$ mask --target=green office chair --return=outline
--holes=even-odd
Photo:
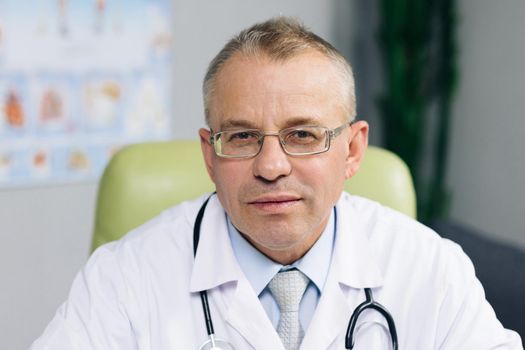
[[[118,239],[130,230],[138,226],[167,208],[183,201],[195,198],[205,193],[214,191],[214,185],[209,179],[205,168],[199,141],[172,141],[139,144],[127,147],[116,153],[106,168],[100,182],[96,209],[95,230],[92,245],[92,250],[107,242]],[[358,173],[345,183],[345,190],[351,193],[372,199],[415,218],[416,206],[415,193],[411,177],[408,169],[401,159],[392,153],[381,148],[370,146],[366,152],[364,160]]]

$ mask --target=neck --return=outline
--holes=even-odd
[[[322,229],[318,234],[309,236],[307,240],[299,242],[295,245],[279,249],[270,248],[261,245],[251,239],[247,235],[241,234],[251,245],[270,259],[283,265],[290,265],[303,257],[313,246],[317,242],[323,231]]]

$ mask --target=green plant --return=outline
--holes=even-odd
[[[385,147],[397,153],[407,164],[410,169],[415,182],[418,204],[418,218],[424,222],[446,215],[450,196],[444,180],[446,174],[451,108],[457,80],[455,31],[456,27],[456,8],[454,0],[380,0],[380,26],[378,40],[382,55],[385,79],[385,90],[379,100],[379,107],[383,125],[383,139]],[[432,104],[436,106],[435,121],[432,130],[428,130]],[[430,149],[430,155],[424,163],[431,168],[427,172],[423,171],[422,157],[425,149]]]

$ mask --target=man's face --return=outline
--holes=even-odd
[[[288,156],[282,149],[277,136],[266,136],[260,153],[256,157],[245,159],[227,159],[216,156],[209,142],[210,131],[200,129],[201,143],[208,171],[216,187],[218,197],[235,227],[258,249],[271,258],[282,263],[289,263],[303,256],[323,232],[333,207],[341,194],[345,179],[353,175],[357,169],[363,152],[366,147],[368,126],[365,122],[359,122],[333,140],[329,151],[317,155],[301,156]],[[245,128],[258,129],[265,132],[275,132],[292,126],[318,125],[334,129],[349,120],[339,96],[340,86],[336,70],[330,61],[319,53],[311,51],[301,54],[284,62],[275,62],[263,57],[248,57],[237,55],[229,59],[218,74],[210,105],[210,127],[214,132]]]

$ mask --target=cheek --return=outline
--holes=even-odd
[[[249,175],[244,168],[242,162],[226,160],[220,160],[214,164],[214,173],[216,189],[219,198],[221,202],[226,209],[231,208],[238,198],[238,194],[245,180],[247,180]]]
[[[327,158],[320,158],[318,163],[315,167],[311,167],[306,171],[309,171],[309,175],[316,184],[316,194],[323,194],[325,202],[335,203],[339,198],[344,186],[346,170],[345,164],[342,156],[335,156],[335,154],[327,154]]]

